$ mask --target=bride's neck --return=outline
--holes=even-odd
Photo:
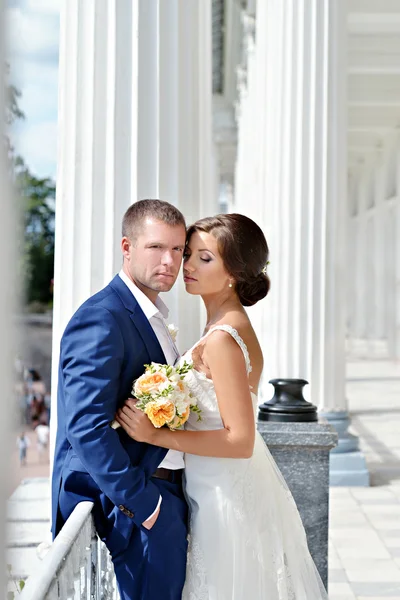
[[[202,297],[206,309],[207,317],[206,330],[215,323],[221,320],[227,312],[240,308],[242,308],[239,299],[231,295],[228,297],[223,297],[219,294],[218,296],[211,296]]]

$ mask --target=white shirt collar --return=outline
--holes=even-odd
[[[135,298],[148,320],[155,316],[160,316],[167,320],[169,313],[168,308],[158,295],[155,304],[132,282],[122,269],[120,270],[119,275],[122,280],[127,286]]]

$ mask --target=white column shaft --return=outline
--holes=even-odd
[[[154,198],[159,198],[159,161],[160,117],[159,104],[160,92],[159,88],[160,64],[159,58],[160,54],[160,39],[159,22],[160,0],[138,0],[139,14],[138,42],[140,59],[139,64],[138,111],[136,117],[138,121],[138,170],[137,198],[133,199]]]
[[[400,359],[400,141],[398,141],[396,167],[397,168],[396,175],[396,198],[393,211],[393,222],[394,234],[393,238],[394,242],[393,248],[394,254],[394,295],[393,302],[394,306],[393,317],[394,334],[393,347],[393,356],[396,360]]]
[[[217,188],[215,177],[215,155],[212,132],[212,33],[211,29],[212,17],[212,11],[211,0],[204,2],[198,2],[198,33],[197,44],[198,84],[199,103],[198,126],[199,135],[198,142],[200,147],[199,158],[199,184],[200,212],[201,216],[208,216],[216,214],[218,205],[216,196]]]
[[[357,240],[356,259],[356,278],[357,282],[356,289],[356,318],[355,322],[356,338],[361,339],[366,338],[366,314],[367,310],[366,303],[366,292],[365,288],[366,280],[366,275],[365,271],[367,262],[366,258],[367,246],[367,199],[366,201],[367,187],[364,177],[361,176],[359,181],[357,190],[358,202],[358,213],[356,221]]]
[[[59,91],[59,130],[56,217],[52,375],[52,422],[56,423],[56,392],[60,337],[69,319],[82,302],[109,282],[121,266],[120,241],[122,216],[136,194],[136,134],[138,58],[137,47],[138,15],[135,2],[115,0],[99,0],[96,4],[77,0],[63,0],[61,7]]]
[[[171,0],[167,3],[159,0],[100,0],[95,3],[76,0],[63,0],[61,16],[58,185],[57,193],[55,280],[53,335],[53,397],[56,398],[58,352],[60,336],[73,312],[84,300],[107,284],[122,264],[120,251],[121,221],[124,212],[131,203],[142,197],[161,197],[177,205],[190,221],[215,212],[216,200],[212,182],[211,99],[211,24],[209,3],[199,3],[194,0]],[[182,335],[185,343],[194,342],[200,330],[199,301],[186,296],[180,282],[180,300],[172,302],[175,319],[190,324]]]
[[[383,340],[385,337],[385,300],[386,278],[385,259],[385,235],[384,231],[385,223],[385,200],[384,196],[385,192],[386,176],[387,176],[385,164],[379,166],[376,172],[375,187],[374,232],[374,246],[373,269],[374,273],[372,290],[374,299],[374,307],[375,311],[374,320],[373,335],[375,340]]]
[[[347,279],[346,283],[347,295],[347,321],[348,349],[349,353],[353,351],[353,343],[355,336],[356,295],[356,258],[357,236],[357,207],[355,195],[355,179],[354,174],[349,178],[348,193],[348,210],[346,234],[347,238]]]
[[[178,133],[180,124],[179,105],[179,77],[178,64],[180,47],[178,29],[179,8],[178,4],[179,0],[171,0],[166,3],[160,2],[159,11],[160,33],[159,46],[159,112],[160,126],[159,149],[159,198],[175,205],[179,205],[179,158]]]
[[[265,92],[259,91],[267,117],[260,122],[262,142],[255,142],[260,151],[255,153],[255,145],[244,150],[257,162],[259,203],[263,208],[263,223],[271,251],[271,299],[265,311],[266,319],[263,345],[266,356],[266,377],[304,377],[310,381],[312,400],[326,410],[345,407],[344,386],[344,314],[345,264],[346,140],[346,78],[346,19],[344,2],[301,2],[290,0],[279,2],[259,0],[257,7],[256,60],[265,68],[259,72],[265,83]],[[280,65],[273,68],[273,61],[278,61]],[[261,134],[253,131],[255,139]],[[246,205],[243,197],[240,205]]]
[[[175,79],[177,86],[177,124],[175,131],[178,157],[177,202],[189,225],[204,215],[216,214],[217,201],[212,176],[212,144],[211,83],[212,79],[211,68],[211,19],[209,2],[200,3],[195,0],[178,0],[178,19],[176,29],[176,34],[179,41]],[[205,324],[205,316],[202,311],[199,298],[187,295],[180,277],[173,291],[175,312],[171,315],[179,327],[179,348],[183,350],[191,346],[198,338]]]
[[[130,2],[107,2],[102,0],[96,5],[70,0],[62,4],[61,26],[59,110],[59,135],[57,192],[54,320],[54,330],[57,337],[78,305],[110,280],[120,262],[119,249],[121,216],[132,201],[132,147],[136,145],[136,137],[132,139],[132,126],[137,110],[136,90],[137,52],[134,47],[137,29],[137,17]]]

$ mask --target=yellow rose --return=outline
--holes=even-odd
[[[154,426],[154,427],[159,428],[173,420],[175,416],[175,407],[173,403],[166,399],[159,399],[146,404],[144,412],[148,417]]]
[[[188,406],[186,410],[182,415],[183,416],[176,415],[172,422],[169,422],[168,425],[170,429],[176,429],[180,427],[188,420],[190,413],[190,406]]]
[[[157,392],[162,384],[168,381],[168,379],[166,375],[160,372],[154,373],[145,373],[137,379],[134,386],[134,390],[135,396],[142,394],[149,394],[153,392]]]

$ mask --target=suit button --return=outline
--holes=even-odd
[[[130,518],[132,518],[134,517],[134,513],[133,513],[123,505],[119,505],[119,507],[118,507],[123,513],[124,514]]]

